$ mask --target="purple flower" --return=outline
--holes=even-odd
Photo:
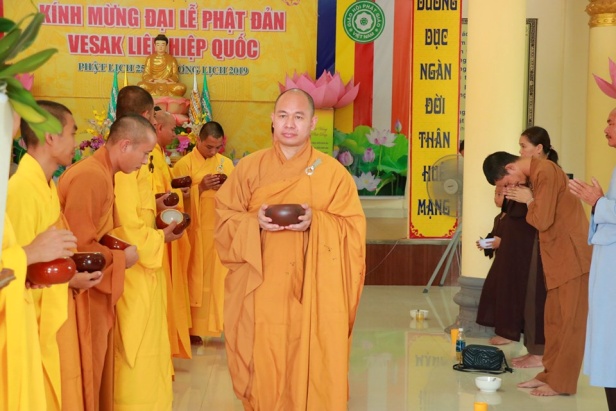
[[[402,129],[402,125],[400,121],[401,120],[397,120],[395,124],[395,129],[396,133],[400,133]]]
[[[352,154],[348,151],[343,151],[337,157],[340,162],[346,167],[350,166],[353,162],[354,160]]]
[[[363,156],[363,161],[366,163],[370,163],[374,161],[375,159],[375,154],[373,149],[371,148],[367,148],[364,153]]]
[[[96,136],[91,139],[91,146],[93,150],[96,150],[103,146],[105,143],[104,139],[100,136]]]

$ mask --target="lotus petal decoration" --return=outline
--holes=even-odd
[[[616,63],[609,58],[609,68],[611,83],[610,83],[594,74],[593,75],[597,84],[603,93],[612,98],[616,99]]]
[[[292,77],[286,76],[284,85],[279,82],[279,88],[281,93],[292,88],[298,88],[308,93],[313,99],[315,104],[315,108],[341,108],[351,103],[357,96],[359,89],[359,84],[355,85],[352,78],[345,86],[342,80],[340,74],[336,72],[333,76],[326,69],[319,78],[314,80],[306,73],[299,75],[296,72]]]

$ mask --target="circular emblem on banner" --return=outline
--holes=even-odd
[[[374,2],[367,0],[358,0],[349,6],[345,12],[343,18],[343,24],[346,34],[354,41],[360,43],[370,43],[377,39],[381,34],[385,25],[385,17],[382,8]]]

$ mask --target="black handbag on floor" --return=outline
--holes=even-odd
[[[506,372],[514,372],[508,365],[503,351],[497,347],[471,344],[464,348],[462,352],[462,364],[457,364],[453,365],[453,369],[458,371],[473,372],[480,372],[492,374],[500,374]]]

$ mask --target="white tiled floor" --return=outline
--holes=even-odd
[[[452,301],[458,287],[432,287],[429,293],[422,294],[423,286],[366,286],[355,326],[349,379],[351,395],[348,410],[356,411],[472,411],[474,402],[482,400],[489,404],[489,410],[514,411],[607,411],[603,389],[589,386],[586,376],[580,376],[577,395],[540,398],[531,396],[528,389],[517,389],[516,383],[532,378],[539,369],[516,369],[513,374],[504,374],[502,387],[495,394],[482,394],[475,388],[474,379],[478,374],[457,372],[451,369],[454,357],[449,336],[442,330],[454,322],[459,307]],[[174,410],[242,411],[242,406],[233,394],[222,340],[212,339],[203,347],[193,348],[193,360],[174,360],[176,370]],[[412,308],[429,309],[429,318],[420,325],[410,319],[409,312]],[[525,353],[520,342],[502,347],[508,358]],[[471,339],[467,343],[487,344],[486,339]]]

